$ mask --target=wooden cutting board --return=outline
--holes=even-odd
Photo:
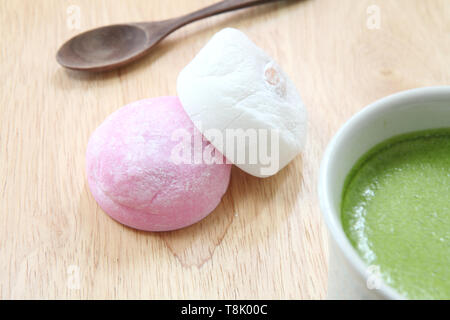
[[[44,0],[38,1],[0,0],[1,35],[0,139],[0,298],[295,298],[324,298],[326,294],[327,270],[327,250],[326,229],[319,209],[316,189],[320,159],[330,138],[350,116],[374,100],[401,90],[423,86],[448,84],[450,79],[450,2],[446,0],[403,0],[393,1],[371,0],[319,0],[289,1],[226,14],[189,25],[164,40],[151,55],[126,68],[102,74],[86,74],[66,71],[57,65],[54,56],[60,44],[79,32],[105,24],[170,18],[208,5],[215,1],[155,0]],[[230,187],[219,207],[202,222],[180,231],[164,233],[145,233],[126,228],[109,218],[97,205],[86,184],[84,155],[89,136],[105,117],[125,104],[143,98],[176,94],[176,76],[213,34],[225,27],[236,27],[244,32],[275,59],[290,76],[299,89],[309,112],[309,130],[306,151],[272,179],[257,179],[233,167]]]

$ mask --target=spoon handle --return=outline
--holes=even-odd
[[[192,22],[215,15],[226,12],[245,8],[257,5],[273,2],[284,1],[282,0],[224,0],[204,8],[198,10],[175,19],[172,31]]]

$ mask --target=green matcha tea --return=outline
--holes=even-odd
[[[341,211],[342,223],[347,236],[366,264],[379,266],[384,282],[394,288],[401,294],[410,299],[450,299],[450,128],[445,128],[397,136],[375,147],[359,160],[348,176],[344,188]]]

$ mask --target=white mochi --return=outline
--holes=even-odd
[[[244,33],[232,28],[226,28],[215,34],[212,38],[190,63],[180,72],[177,82],[177,92],[184,109],[202,134],[231,162],[249,174],[260,177],[266,177],[275,174],[290,162],[303,148],[306,140],[307,124],[307,114],[299,93],[292,82],[273,59],[251,41]]]

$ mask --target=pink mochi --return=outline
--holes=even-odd
[[[196,135],[201,135],[183,109],[177,97],[161,97],[142,100],[126,105],[109,116],[93,133],[88,144],[86,159],[88,183],[94,197],[102,209],[115,220],[133,228],[149,231],[165,231],[178,229],[191,225],[204,218],[216,208],[227,189],[230,179],[231,165],[227,164],[223,156],[206,141],[200,140],[200,148],[212,149],[216,159],[219,157],[224,161],[211,164],[201,158],[195,162],[191,161],[173,161],[174,148],[180,147],[181,140],[177,138],[177,132],[186,132],[192,142],[192,150]]]

